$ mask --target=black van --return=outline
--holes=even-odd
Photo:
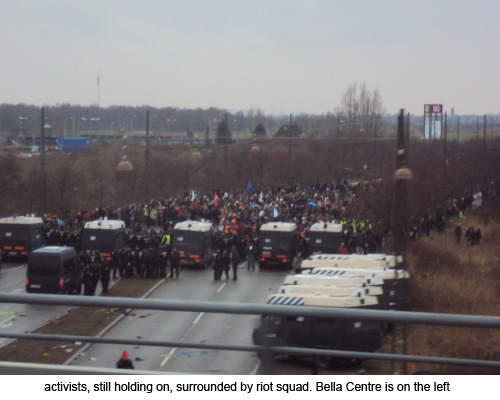
[[[32,251],[44,245],[44,239],[42,233],[42,229],[43,223],[42,218],[34,217],[15,216],[0,219],[0,244],[5,260],[15,258],[27,258]]]
[[[265,269],[271,264],[279,265],[291,268],[293,260],[297,252],[297,236],[296,225],[292,223],[276,222],[270,222],[262,225],[259,232],[258,243],[258,248],[260,256],[259,261],[259,269]]]
[[[77,254],[74,248],[70,247],[48,246],[33,251],[30,255],[28,263],[26,281],[26,292],[30,293],[34,292],[45,293],[66,294],[70,293],[77,294],[81,293],[83,273]]]
[[[177,223],[174,227],[171,238],[171,249],[177,248],[180,256],[181,264],[194,267],[205,268],[211,265],[213,260],[214,234],[212,224],[208,222],[202,222],[189,220]]]

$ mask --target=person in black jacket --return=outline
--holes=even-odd
[[[179,277],[180,257],[178,250],[174,245],[170,259],[170,263],[171,269],[170,278],[174,278],[174,272],[177,280]]]
[[[222,258],[223,270],[227,279],[229,280],[230,279],[229,275],[230,265],[231,259],[230,261],[230,256],[229,252],[225,247],[222,253]]]
[[[111,271],[110,260],[105,260],[101,265],[100,272],[100,276],[102,289],[102,293],[108,293],[109,284],[111,276]]]
[[[223,268],[223,260],[221,248],[220,247],[215,251],[217,251],[214,258],[213,267],[212,267],[214,271],[214,280],[216,280],[217,281],[221,279]]]
[[[132,362],[128,357],[128,354],[126,350],[124,350],[120,358],[117,362],[116,364],[116,368],[123,369],[135,369]]]
[[[238,249],[234,245],[231,247],[230,254],[230,260],[233,273],[233,280],[237,281],[237,273],[238,265],[240,261],[240,258]]]

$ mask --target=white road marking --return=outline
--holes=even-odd
[[[191,326],[186,332],[180,340],[182,343],[187,336],[194,327],[195,325],[200,319],[204,313],[205,312],[201,312],[197,317]],[[159,371],[164,367],[171,358],[172,354],[179,348],[173,348],[168,354],[163,361],[162,361],[158,370]]]
[[[12,322],[8,322],[15,318],[15,315],[13,315],[0,322],[0,329],[6,328],[10,328],[8,327],[12,326]]]
[[[201,312],[193,323],[193,325],[197,323],[200,319],[204,313],[205,312]]]
[[[259,359],[255,367],[251,372],[250,375],[256,375],[261,363],[261,362]]]
[[[218,290],[217,293],[220,293],[222,289],[223,289],[226,284],[225,282]]]

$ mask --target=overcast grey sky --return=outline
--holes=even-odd
[[[147,105],[159,107],[247,109],[260,108],[266,112],[321,113],[333,111],[350,84],[357,82],[380,91],[386,112],[394,113],[403,108],[412,113],[422,114],[424,103],[442,103],[446,112],[453,107],[458,114],[499,113],[500,65],[500,1],[382,0],[253,0],[249,1],[171,0],[0,0],[1,59],[0,64],[0,103],[56,104],[61,103],[87,105],[98,102],[97,76],[100,75],[99,96],[101,106],[120,105]]]

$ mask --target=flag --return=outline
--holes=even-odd
[[[262,203],[263,201],[263,193],[261,190],[259,198],[259,202]]]
[[[252,193],[252,188],[250,180],[247,185],[247,188],[246,189],[248,193]]]
[[[195,196],[195,192],[196,191],[192,190],[191,199],[192,203],[195,199],[196,195]]]
[[[217,194],[218,193],[214,192],[214,206],[217,207],[220,201],[220,199]]]
[[[274,218],[278,217],[279,214],[276,208],[274,208],[273,212],[273,216]]]

